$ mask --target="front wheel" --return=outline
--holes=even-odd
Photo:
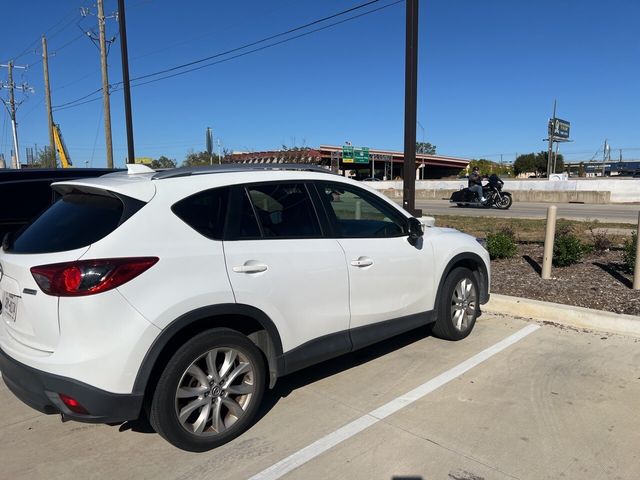
[[[448,340],[460,340],[468,336],[472,330],[479,312],[479,295],[477,281],[472,271],[463,267],[458,267],[451,271],[445,280],[440,296],[437,300],[436,322],[432,329],[432,333],[436,336]]]
[[[506,210],[509,209],[512,204],[512,199],[511,195],[507,193],[504,193],[500,195],[500,197],[496,200],[495,204],[498,209],[502,209]]]
[[[170,359],[159,380],[152,400],[149,416],[150,423],[159,434],[173,445],[184,450],[199,452],[206,451],[228,442],[245,431],[255,419],[265,388],[266,370],[263,358],[257,347],[245,336],[233,330],[217,328],[200,333],[185,343]]]

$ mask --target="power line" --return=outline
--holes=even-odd
[[[138,80],[166,73],[197,64],[244,49],[251,47],[256,45],[309,27],[346,14],[365,7],[380,1],[381,0],[372,0],[367,2],[337,13],[308,23],[274,35],[234,48],[229,50],[196,60],[172,67],[149,74],[144,75],[131,79],[131,81]]]
[[[222,57],[289,34],[352,12],[377,3],[382,0],[373,0],[334,14],[265,38],[222,52],[179,65],[140,76],[131,79],[132,82],[164,74],[202,63],[212,59]],[[131,87],[141,86],[188,73],[235,59],[280,45],[359,18],[393,6],[403,2],[405,0],[397,0],[393,2],[365,12],[291,37],[220,60],[184,70],[147,81],[137,83]],[[55,110],[77,106],[97,100],[82,101],[101,91],[99,89],[79,98],[54,107]],[[117,82],[111,85],[116,92],[123,82]]]
[[[135,87],[152,83],[163,80],[182,75],[205,68],[232,60],[286,43],[318,32],[356,19],[387,8],[403,2],[405,0],[398,0],[391,3],[369,11],[317,28],[276,42],[241,53],[232,56],[227,58],[195,67],[158,78],[138,83],[131,86]],[[158,75],[164,72],[157,72],[152,74],[149,74],[131,79],[131,82]],[[244,46],[210,57],[211,58],[222,56],[227,54],[232,51],[240,50],[248,46]],[[117,82],[114,86],[119,86],[122,82]],[[175,67],[166,71],[174,70],[179,67]],[[261,42],[254,42],[252,45]],[[269,37],[274,38],[275,36]]]
[[[62,50],[85,36],[85,35],[84,31],[83,33],[74,38],[66,43],[62,46],[52,51],[52,54],[56,54]]]
[[[67,102],[63,104],[52,107],[55,110],[59,110],[72,104],[79,102],[78,105],[80,105],[89,102],[81,102],[81,101],[98,93],[102,92],[102,88],[98,88],[90,93],[85,95],[84,96],[69,102]],[[96,100],[95,98],[94,100],[90,100],[92,101]],[[101,98],[100,96],[98,99]]]
[[[71,16],[71,19],[61,28],[52,34],[47,36],[49,39],[53,38],[70,26],[76,19],[76,7],[74,7],[69,13],[65,14],[62,18],[51,27],[50,27],[44,32],[44,36],[48,34],[57,27],[64,22]],[[37,46],[40,41],[40,36],[26,47],[23,51],[13,58],[14,61],[28,54],[33,53],[33,54],[37,53]]]

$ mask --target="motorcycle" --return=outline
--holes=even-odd
[[[459,207],[465,207],[469,206],[487,208],[493,207],[505,210],[509,209],[512,204],[512,197],[510,193],[501,191],[504,183],[497,175],[493,174],[489,178],[487,184],[482,186],[483,190],[483,195],[486,200],[483,204],[475,193],[468,188],[464,188],[452,194],[450,198],[450,203],[455,203]]]

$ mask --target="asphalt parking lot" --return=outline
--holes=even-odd
[[[247,433],[217,450],[200,454],[181,452],[147,430],[144,424],[113,426],[60,422],[57,416],[44,416],[23,405],[1,383],[0,392],[0,478],[162,478],[191,479],[285,478],[390,479],[394,477],[466,480],[499,479],[637,479],[640,474],[640,339],[547,325],[501,316],[484,314],[469,339],[452,344],[415,331],[382,344],[282,378],[268,397],[261,419]]]

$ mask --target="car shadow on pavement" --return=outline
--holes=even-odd
[[[285,398],[293,391],[322,379],[327,378],[403,348],[429,336],[431,331],[431,325],[425,327],[421,327],[357,351],[334,358],[306,368],[283,377],[279,378],[274,388],[266,391],[256,422],[260,421],[278,402],[281,398]]]
[[[418,328],[355,352],[349,353],[293,373],[284,377],[279,378],[274,388],[266,391],[261,406],[254,424],[258,422],[277,404],[280,399],[289,395],[292,391],[368,362],[414,343],[430,335],[431,325]],[[139,433],[156,433],[143,410],[139,419],[118,424],[112,424],[112,426],[119,426],[119,432],[133,431]]]
[[[624,276],[621,271],[624,267],[618,264],[614,264],[610,263],[606,264],[595,262],[593,264],[612,276],[614,278],[628,288],[632,288],[633,282]]]

